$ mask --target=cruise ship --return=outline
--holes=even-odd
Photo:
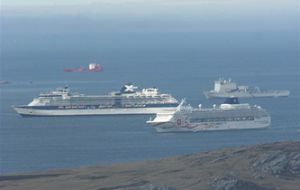
[[[157,88],[147,88],[137,91],[137,87],[131,84],[126,84],[117,92],[112,92],[106,95],[86,95],[75,93],[71,93],[68,87],[58,89],[48,93],[41,93],[40,95],[27,105],[13,106],[17,113],[23,116],[66,116],[89,115],[121,115],[125,114],[128,115],[132,114],[136,115],[143,114],[154,114],[162,112],[166,112],[175,111],[179,103],[176,99],[169,94],[160,94]]]
[[[204,95],[209,99],[218,98],[252,98],[273,97],[285,97],[289,96],[290,92],[287,90],[261,90],[260,88],[256,87],[243,86],[239,86],[234,82],[231,81],[231,79],[227,80],[220,79],[214,82],[214,89],[209,91],[204,91]]]
[[[259,106],[251,106],[248,104],[239,104],[238,99],[234,98],[228,99],[224,103],[219,106],[214,105],[212,108],[201,108],[201,106],[198,108],[193,108],[185,103],[185,101],[182,101],[175,112],[163,113],[158,113],[154,119],[150,118],[150,120],[146,122],[154,127],[157,132],[187,132],[210,131],[227,130],[250,129],[260,129],[268,127],[271,123],[271,119],[268,113],[264,109]]]

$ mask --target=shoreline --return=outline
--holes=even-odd
[[[300,183],[300,141],[293,141],[291,142],[278,142],[256,145],[242,146],[235,148],[229,148],[160,159],[160,160],[143,161],[105,166],[101,165],[97,166],[86,166],[73,169],[57,169],[41,172],[30,172],[5,175],[0,175],[0,188],[5,190],[8,189],[41,189],[45,190],[56,189],[70,189],[79,190],[83,189],[110,190],[159,189],[163,190],[192,189],[213,189],[220,190],[226,188],[233,190],[237,188],[242,189],[250,189],[267,190],[278,189],[290,190],[297,189]]]

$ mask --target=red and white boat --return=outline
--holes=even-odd
[[[78,68],[66,68],[65,67],[64,72],[99,72],[103,71],[103,67],[99,64],[94,63],[90,63],[88,66],[88,68],[85,68],[81,66]]]

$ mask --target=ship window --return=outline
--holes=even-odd
[[[190,119],[191,124],[192,123],[203,122],[216,122],[233,121],[239,121],[254,120],[254,117],[252,116],[246,116],[242,117],[225,117],[209,118],[198,118],[200,119],[196,118]]]

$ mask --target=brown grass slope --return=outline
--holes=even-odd
[[[136,163],[107,166],[85,167],[77,169],[63,170],[57,170],[45,172],[23,174],[7,175],[0,176],[0,189],[6,190],[27,190],[31,189],[52,190],[66,189],[79,190],[173,190],[177,189],[214,190],[300,190],[300,142],[279,142],[260,145],[226,149],[163,159],[155,161],[147,161]]]

